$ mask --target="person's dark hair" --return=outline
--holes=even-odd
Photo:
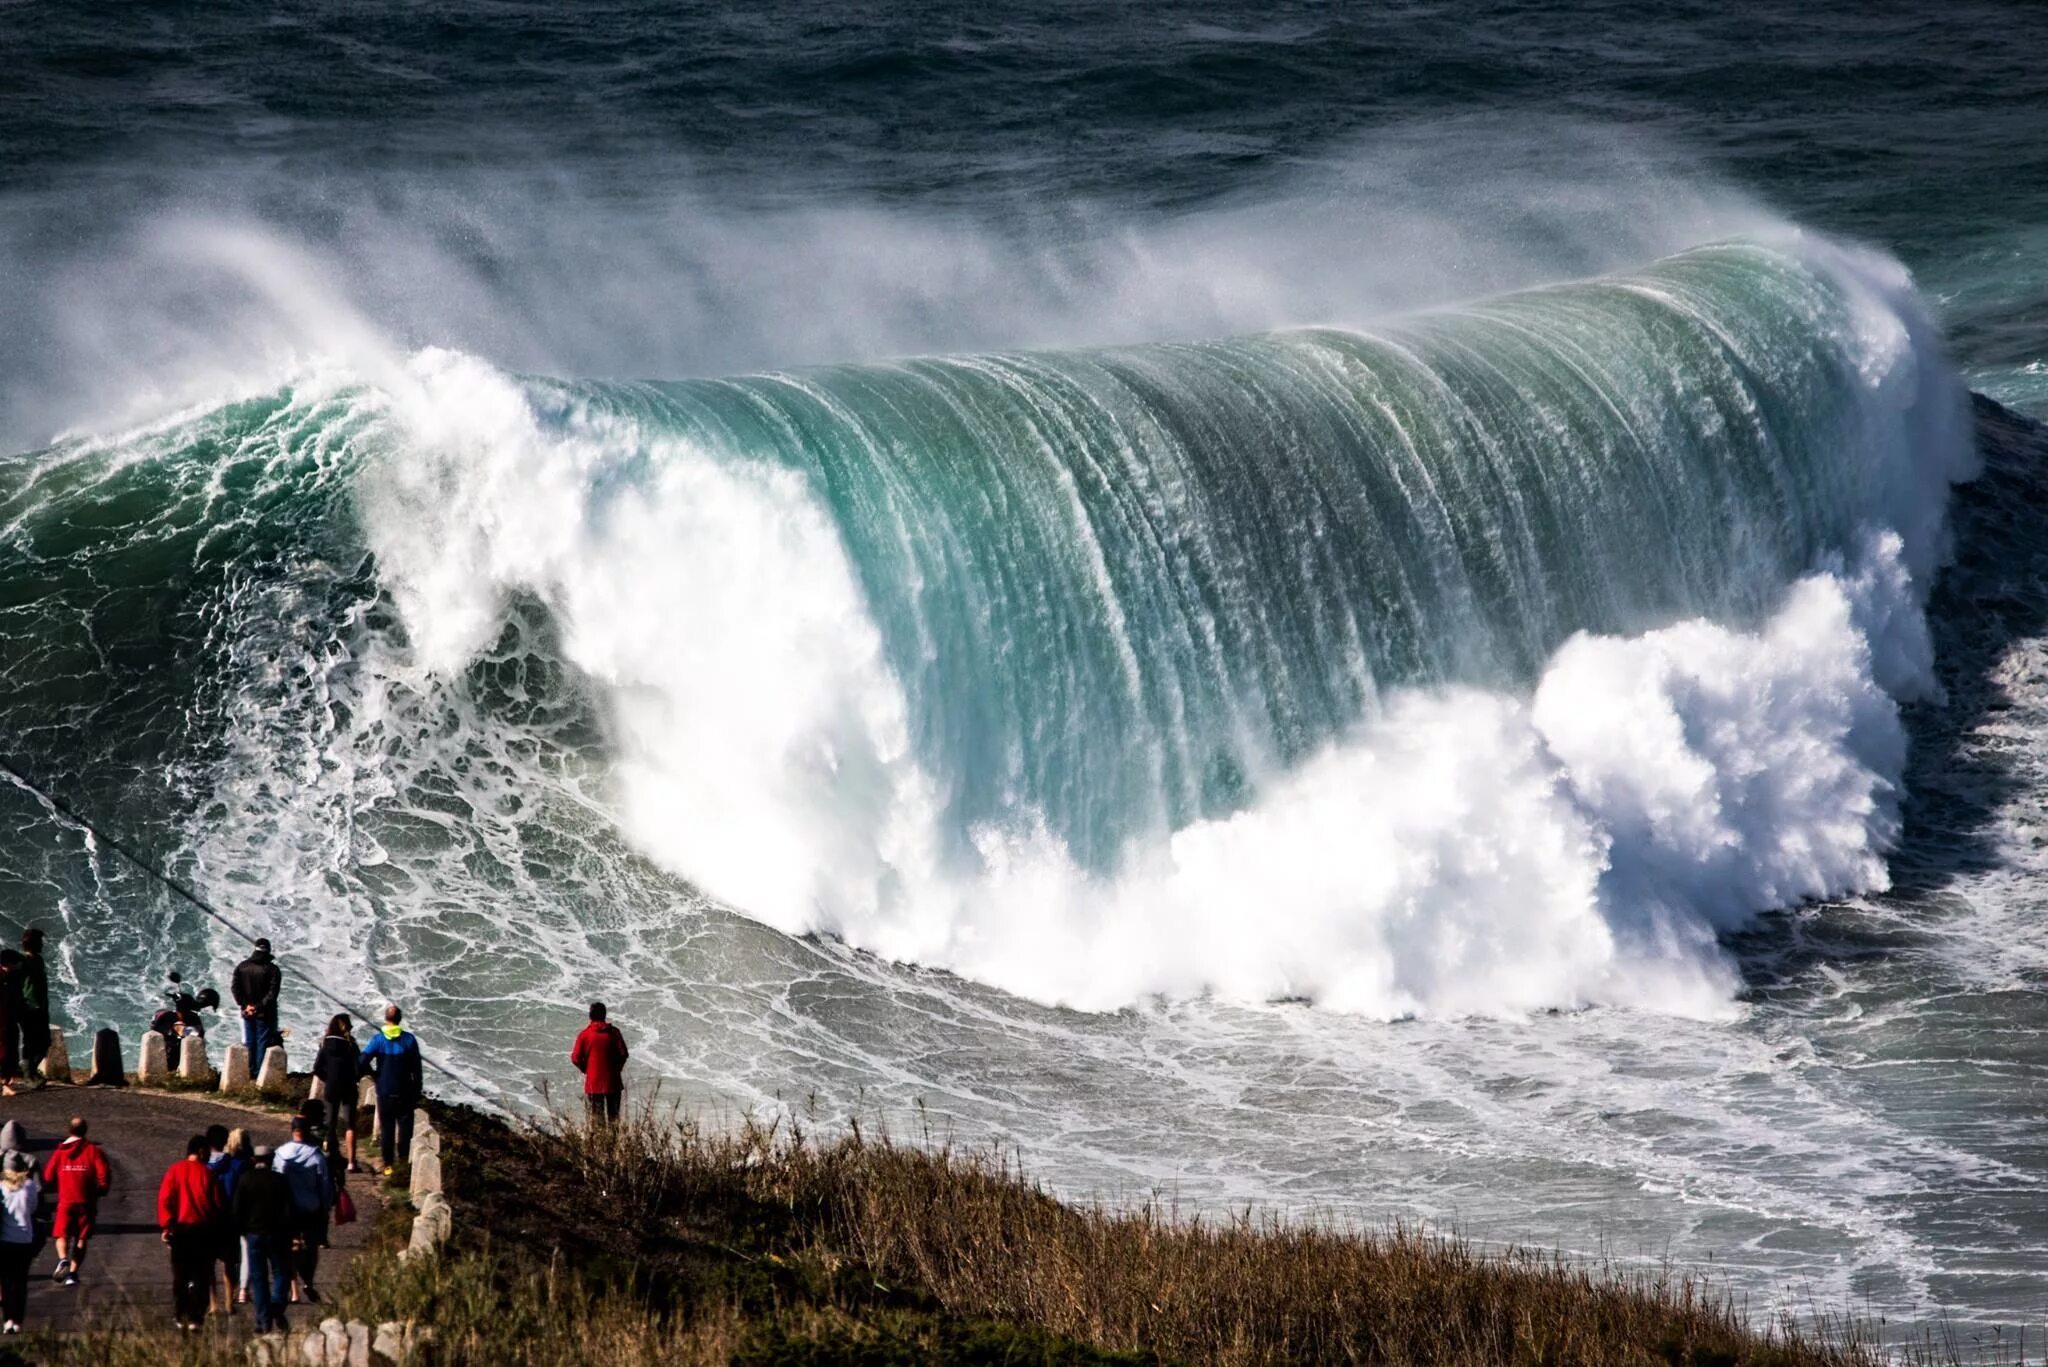
[[[293,1116],[290,1125],[291,1133],[295,1136],[310,1133],[311,1122],[304,1114]]]
[[[220,1123],[209,1126],[204,1136],[211,1150],[225,1150],[230,1132],[228,1127]]]
[[[345,1013],[338,1013],[331,1018],[326,1031],[327,1036],[349,1037],[352,1033],[352,1022],[350,1016]]]
[[[67,1132],[73,1137],[84,1138],[88,1132],[88,1121],[83,1115],[75,1115],[70,1118]]]
[[[40,953],[45,941],[44,931],[38,927],[31,926],[24,930],[21,939],[23,950],[29,953]]]
[[[589,1011],[589,1019],[594,1022],[605,1022],[607,1018],[607,1007],[603,1001],[595,1001],[590,1004]]]
[[[203,1159],[207,1157],[210,1151],[209,1141],[204,1134],[195,1134],[188,1140],[186,1151],[188,1157]]]
[[[254,943],[254,948],[267,953],[271,951],[271,942],[266,938],[257,938]]]
[[[391,1004],[386,1007],[385,1016],[387,1023],[395,1025],[401,1023],[403,1019],[403,1010],[395,1004]]]

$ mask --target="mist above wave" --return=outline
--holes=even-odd
[[[454,347],[515,371],[588,376],[668,377],[910,354],[1137,342],[1312,324],[1359,324],[1388,312],[1633,265],[1702,240],[1766,228],[1770,216],[1678,152],[1629,131],[1533,117],[1512,122],[1468,119],[1393,128],[1286,172],[1263,171],[1232,194],[1178,207],[995,190],[968,203],[883,201],[861,187],[785,183],[769,169],[740,182],[626,140],[616,157],[570,163],[481,137],[464,165],[424,171],[227,159],[113,163],[51,186],[0,195],[0,307],[11,323],[0,343],[0,444],[18,451],[60,430],[108,430],[189,405],[263,392],[318,363],[388,366],[420,346]]]

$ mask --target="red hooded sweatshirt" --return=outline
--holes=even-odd
[[[622,1033],[608,1022],[592,1021],[577,1037],[570,1056],[572,1063],[584,1073],[584,1091],[590,1095],[605,1095],[621,1091],[623,1086],[621,1070],[628,1057],[628,1050]]]
[[[96,1143],[73,1136],[63,1140],[47,1160],[43,1173],[44,1186],[54,1186],[59,1207],[81,1206],[90,1209],[111,1189],[111,1171],[103,1150]]]
[[[225,1216],[226,1208],[217,1178],[203,1161],[187,1157],[173,1164],[167,1172],[159,1191],[158,1211],[159,1225],[166,1230],[214,1225]]]

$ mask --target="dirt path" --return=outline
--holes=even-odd
[[[254,1142],[275,1146],[289,1139],[288,1118],[215,1103],[190,1095],[126,1089],[53,1086],[15,1098],[0,1098],[0,1122],[20,1120],[40,1161],[64,1134],[71,1114],[83,1115],[90,1123],[90,1137],[105,1148],[114,1174],[111,1194],[103,1201],[79,1287],[63,1288],[49,1279],[57,1257],[47,1241],[37,1256],[31,1283],[27,1328],[60,1330],[140,1316],[145,1323],[171,1320],[170,1266],[155,1219],[156,1192],[167,1166],[184,1156],[187,1139],[216,1123],[249,1129]],[[367,1241],[383,1202],[376,1180],[367,1174],[351,1178],[348,1187],[362,1217],[353,1225],[335,1226],[318,1275],[323,1293],[338,1285],[346,1265]],[[296,1308],[295,1324],[308,1323],[307,1308]],[[53,1210],[54,1192],[44,1196],[45,1218]],[[252,1318],[246,1305],[234,1317],[245,1324]]]

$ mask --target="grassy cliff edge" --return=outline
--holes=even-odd
[[[459,1108],[440,1114],[446,1182],[459,1212],[456,1239],[441,1260],[397,1269],[367,1265],[349,1292],[350,1312],[370,1321],[411,1318],[433,1326],[440,1361],[667,1363],[1436,1363],[1865,1364],[1875,1355],[1847,1337],[1751,1326],[1733,1305],[1686,1276],[1623,1277],[1534,1253],[1483,1254],[1454,1241],[1398,1229],[1382,1233],[1250,1217],[1177,1219],[1158,1208],[1077,1208],[1047,1196],[1001,1152],[904,1145],[854,1132],[826,1141],[774,1124],[717,1133],[649,1107],[620,1127],[589,1132],[576,1125],[519,1126]]]

